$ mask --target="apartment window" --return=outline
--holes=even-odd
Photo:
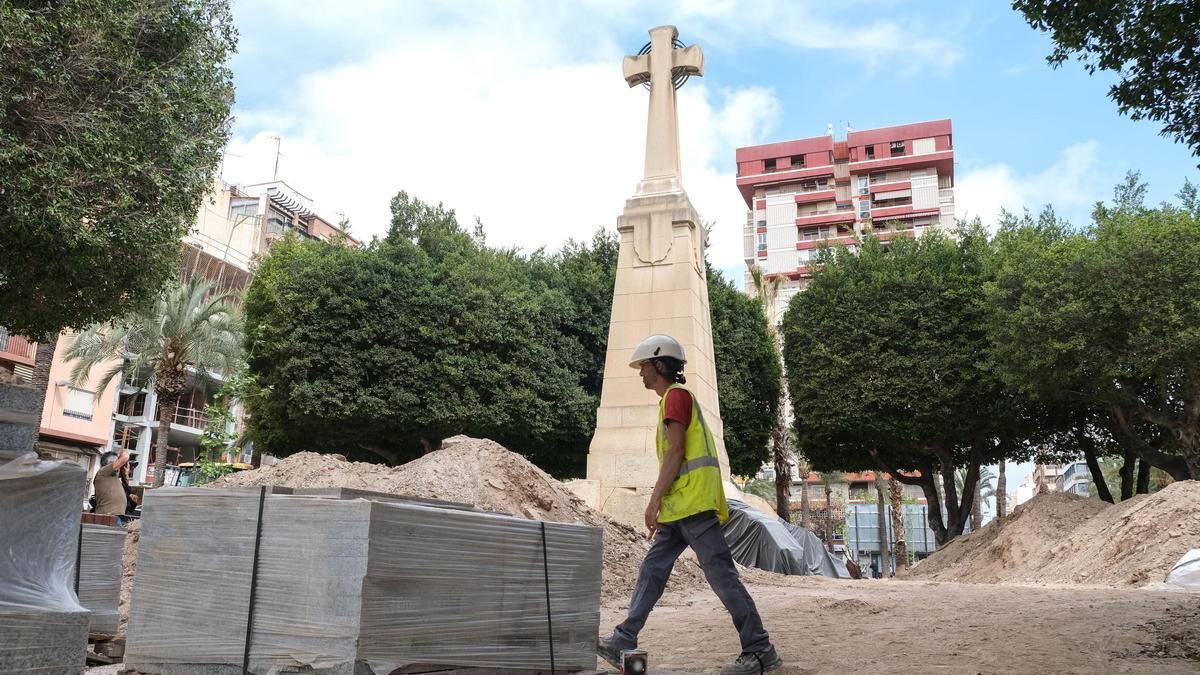
[[[800,169],[805,167],[805,155],[796,155],[791,157],[791,169]]]
[[[895,157],[898,156],[903,156],[905,153],[905,143],[902,141],[896,141],[891,143],[890,148],[891,156]]]
[[[879,199],[874,202],[873,206],[884,208],[899,206],[908,206],[912,204],[912,200],[911,196],[903,196],[884,199]]]
[[[252,217],[258,215],[258,200],[247,202],[232,205],[230,211],[230,218],[236,221],[243,217]]]
[[[269,234],[282,234],[292,227],[292,220],[286,215],[271,208],[268,213],[268,223],[267,230]]]
[[[759,232],[757,235],[757,242],[759,250],[765,250],[767,247],[767,233],[763,232]]]
[[[811,228],[803,230],[802,236],[804,241],[812,241],[816,240],[820,238],[820,228]]]
[[[63,411],[66,416],[89,420],[92,419],[96,396],[94,392],[73,387],[67,387]]]
[[[866,160],[871,160],[875,159],[875,153],[873,145],[866,145],[865,150]]]
[[[860,218],[866,218],[870,217],[870,201],[867,199],[862,199],[860,202]]]
[[[868,178],[865,176],[859,176],[859,191],[860,195],[865,195],[869,194],[869,187]]]
[[[888,173],[874,173],[870,175],[870,183],[875,184],[885,182],[888,180]]]
[[[764,228],[767,226],[767,222],[764,220],[758,220],[756,224],[757,228]]]
[[[774,172],[776,169],[776,159],[767,159],[764,163],[764,172]]]

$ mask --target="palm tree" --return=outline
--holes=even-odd
[[[177,405],[193,371],[198,383],[209,384],[213,373],[232,375],[240,363],[242,334],[239,309],[230,303],[233,293],[213,293],[213,284],[195,276],[189,283],[168,285],[153,306],[120,319],[109,325],[96,324],[77,335],[65,354],[67,360],[78,360],[71,372],[72,381],[83,382],[96,365],[115,359],[119,362],[106,372],[96,386],[102,392],[114,377],[151,378],[158,402],[158,431],[155,455],[155,487],[163,485],[166,463],[168,430]]]
[[[1005,516],[1007,512],[1007,495],[1006,491],[1007,487],[1006,476],[1006,460],[1000,459],[998,466],[998,476],[995,490],[996,508],[996,517],[999,518]]]
[[[886,511],[887,498],[886,494],[887,490],[886,483],[881,472],[877,471],[874,474],[874,482],[877,494],[877,518],[879,537],[879,552],[880,559],[879,570],[883,579],[889,578],[889,573],[891,550],[888,535]]]
[[[833,552],[833,539],[836,529],[832,498],[832,486],[845,481],[846,476],[843,472],[831,471],[825,471],[818,474],[822,482],[825,496],[825,516],[822,526],[823,537],[830,552]]]
[[[811,465],[803,454],[796,457],[797,463],[797,472],[801,482],[800,509],[801,507],[801,526],[806,529],[811,529],[811,509],[809,492],[808,487],[808,477],[812,470]]]
[[[898,480],[893,477],[888,480],[888,490],[891,509],[891,519],[894,542],[895,568],[897,573],[907,569],[908,561],[906,534],[903,518],[903,511],[902,488]]]
[[[995,476],[989,467],[983,466],[980,470],[975,492],[972,503],[971,514],[971,526],[972,532],[977,531],[982,527],[982,504],[996,496],[995,484]],[[955,471],[955,479],[956,489],[962,494],[967,472],[967,468],[960,468]]]
[[[786,376],[781,376],[780,399],[772,432],[772,439],[776,486],[776,509],[779,517],[790,522],[790,484],[791,480],[788,423],[785,406],[786,386]],[[776,323],[776,301],[785,281],[780,275],[767,279],[763,269],[755,263],[749,268],[757,299],[767,319],[768,327],[777,358],[782,363],[779,338]]]

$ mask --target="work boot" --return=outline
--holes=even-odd
[[[759,653],[744,652],[731,663],[721,668],[720,675],[759,675],[780,668],[784,663],[772,645],[767,649]]]
[[[623,649],[615,643],[615,636],[613,634],[600,636],[597,641],[596,652],[601,658],[619,671],[621,668],[621,656]]]

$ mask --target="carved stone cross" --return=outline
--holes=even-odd
[[[674,79],[677,74],[703,76],[703,53],[697,44],[682,49],[674,47],[678,32],[674,26],[667,25],[650,29],[650,52],[643,54],[623,57],[623,74],[630,87],[649,82],[650,88],[644,179],[638,193],[682,190],[680,166],[675,84]]]

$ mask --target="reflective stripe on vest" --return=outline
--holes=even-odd
[[[694,470],[704,467],[715,467],[719,469],[719,462],[716,457],[706,456],[684,462],[681,466],[678,476],[682,476]]]

